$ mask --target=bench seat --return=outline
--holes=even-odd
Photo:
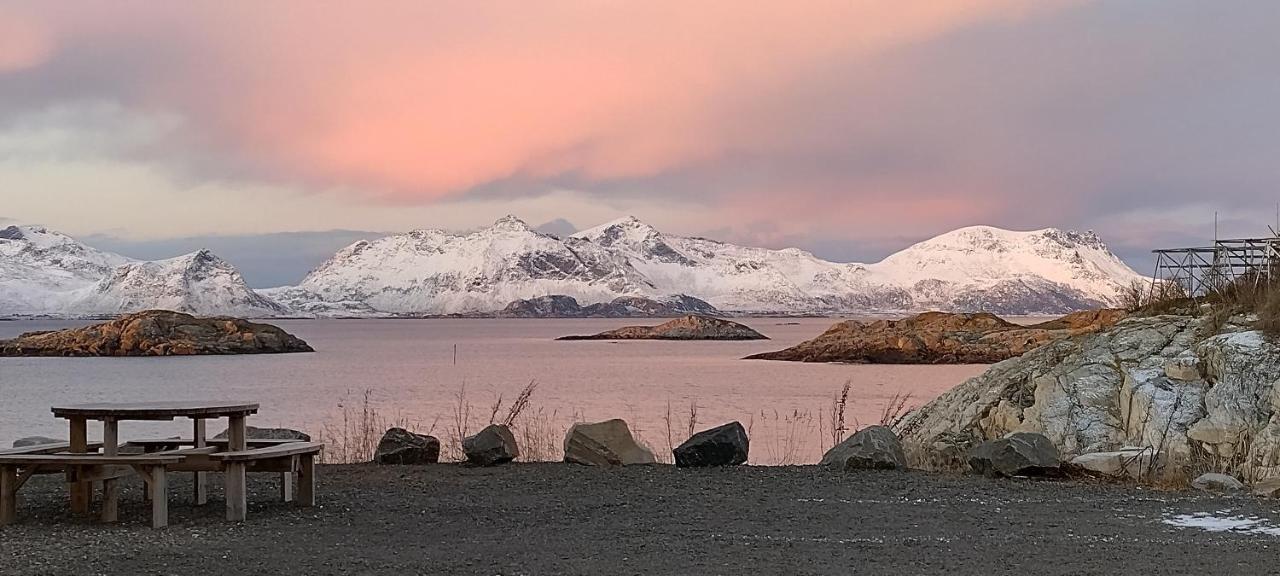
[[[182,462],[184,455],[165,453],[138,455],[118,455],[112,456],[94,453],[70,453],[30,454],[0,454],[0,526],[14,522],[17,516],[17,492],[31,476],[44,468],[53,467],[75,475],[75,482],[88,482],[96,477],[104,482],[103,520],[110,522],[116,519],[118,503],[114,484],[119,476],[132,469],[145,479],[152,499],[152,524],[156,529],[167,525],[167,507],[168,497],[166,467]],[[94,474],[86,478],[83,472]]]
[[[42,454],[47,454],[70,451],[71,447],[69,442],[55,442],[5,449],[0,449],[0,455]],[[87,450],[96,451],[104,445],[100,442],[87,443]]]
[[[226,471],[226,494],[228,502],[228,519],[234,521],[244,520],[247,508],[245,477],[246,470],[251,467],[256,471],[281,471],[281,498],[287,502],[293,500],[293,477],[297,476],[299,505],[314,506],[315,468],[315,457],[323,451],[323,444],[312,442],[289,442],[240,451],[220,452],[209,455],[212,460],[222,462]]]
[[[130,440],[126,445],[141,447],[148,450],[160,448],[190,447],[195,445],[195,440],[191,438],[167,438],[165,439],[152,439]],[[301,442],[300,440],[286,439],[247,439],[246,444],[251,447],[263,447],[281,444]],[[225,446],[229,444],[229,440],[225,438],[206,439],[205,444],[209,446]]]

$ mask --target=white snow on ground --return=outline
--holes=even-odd
[[[1230,510],[1225,510],[1214,513],[1204,513],[1184,514],[1164,518],[1163,523],[1181,528],[1194,528],[1212,532],[1226,532],[1246,534],[1263,534],[1273,536],[1280,536],[1280,526],[1273,524],[1270,520],[1251,516],[1230,515]]]

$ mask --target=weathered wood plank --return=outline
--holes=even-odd
[[[309,454],[300,456],[300,469],[298,473],[298,500],[300,505],[307,507],[311,507],[315,505],[315,476],[314,455]]]
[[[56,417],[73,419],[77,418],[92,419],[115,418],[125,420],[170,420],[181,417],[194,418],[216,418],[232,416],[245,416],[257,413],[259,405],[255,403],[239,402],[203,402],[181,401],[163,401],[161,402],[126,403],[95,403],[55,406],[50,409]]]
[[[225,483],[225,489],[227,512],[227,520],[236,522],[245,520],[247,513],[246,477],[245,464],[241,462],[231,462],[226,464]]]
[[[70,494],[70,506],[73,513],[84,514],[88,512],[91,496],[91,484],[69,476],[68,480],[74,480],[68,487]],[[83,418],[71,418],[69,434],[70,451],[76,453],[83,453],[88,452],[87,432],[87,421]],[[74,475],[76,471],[69,470],[69,475]]]
[[[152,527],[156,529],[166,527],[168,523],[168,494],[167,475],[165,466],[150,466],[150,484],[152,499]]]
[[[198,471],[193,474],[193,494],[195,503],[198,507],[207,504],[207,483],[206,472]],[[197,449],[202,449],[206,447],[206,423],[204,419],[196,417],[193,421],[193,447]]]
[[[6,525],[15,522],[17,517],[17,471],[15,466],[3,464],[0,468],[0,525]]]
[[[11,464],[15,465],[38,464],[87,466],[150,464],[160,465],[176,463],[182,461],[183,456],[170,453],[164,453],[109,456],[89,453],[91,454],[48,454],[8,455],[0,456],[0,464]]]
[[[321,452],[324,444],[313,442],[292,442],[290,443],[238,451],[221,452],[211,455],[211,458],[228,462],[259,460],[306,454],[315,454]]]

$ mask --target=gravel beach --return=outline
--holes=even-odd
[[[1218,496],[1066,481],[999,480],[908,472],[833,473],[816,467],[751,467],[688,470],[662,466],[603,469],[560,464],[518,464],[489,469],[449,465],[417,467],[319,466],[318,508],[304,509],[276,502],[274,475],[251,475],[249,520],[227,524],[217,485],[207,507],[193,508],[186,475],[173,475],[169,528],[152,531],[136,478],[124,486],[120,524],[104,525],[68,515],[59,476],[36,477],[24,489],[19,524],[0,529],[0,574],[488,574],[951,574],[1276,574],[1280,519],[1275,502],[1246,496]],[[1207,523],[1195,514],[1212,514],[1238,529],[1216,532],[1169,522]]]

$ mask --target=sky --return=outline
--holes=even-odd
[[[965,225],[1093,230],[1140,272],[1149,270],[1151,248],[1203,244],[1213,237],[1215,212],[1223,235],[1265,235],[1280,201],[1280,74],[1276,74],[1280,2],[1261,0],[795,0],[789,2],[550,0],[536,2],[382,1],[355,3],[183,1],[10,1],[0,4],[0,220],[45,225],[135,257],[163,257],[206,246],[237,264],[257,286],[287,283],[352,239],[420,228],[473,229],[509,213],[561,233],[632,214],[668,232],[776,248],[796,246],[839,261],[873,261],[917,241]]]

